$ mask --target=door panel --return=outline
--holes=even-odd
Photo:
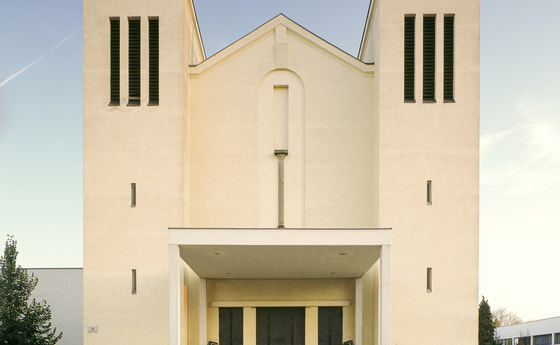
[[[277,308],[257,308],[257,345],[304,345],[305,341],[305,308],[299,307],[279,307]]]
[[[243,308],[219,308],[219,345],[243,345]]]
[[[318,307],[318,345],[342,345],[342,307]]]

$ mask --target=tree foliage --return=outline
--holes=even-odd
[[[32,292],[37,284],[38,280],[32,273],[30,277],[21,266],[15,266],[18,253],[16,247],[17,243],[12,237],[8,237],[5,245],[4,256],[0,257],[0,344],[19,345],[55,345],[62,337],[62,332],[56,334],[56,328],[51,329],[51,313],[49,305],[43,300],[39,302],[33,299],[29,301]]]
[[[513,312],[504,307],[500,307],[493,311],[492,315],[494,322],[495,327],[499,327],[513,325],[518,324],[524,322],[521,318]]]
[[[498,341],[496,337],[495,327],[490,306],[487,301],[483,296],[481,301],[479,305],[479,345],[498,345]]]

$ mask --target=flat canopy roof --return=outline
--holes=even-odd
[[[352,278],[361,277],[380,258],[381,246],[391,244],[391,229],[233,229],[169,228],[169,244],[179,246],[181,259],[200,277],[218,279],[290,279],[313,278]]]

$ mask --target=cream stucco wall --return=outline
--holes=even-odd
[[[319,39],[280,16],[207,61],[190,69],[189,160],[190,202],[189,227],[277,227],[277,159],[275,155],[274,86],[288,86],[288,155],[285,161],[286,177],[286,227],[371,227],[377,224],[377,191],[372,176],[376,176],[376,120],[373,116],[373,66],[361,63],[339,51],[320,46],[310,49]],[[217,309],[210,306],[216,299],[216,283],[221,285],[220,294],[229,293],[230,300],[284,300],[286,305],[301,300],[332,300],[338,291],[346,291],[343,299],[351,301],[351,305],[344,308],[344,340],[354,339],[354,302],[355,280],[345,280],[346,290],[340,290],[337,281],[303,280],[267,281],[208,281],[208,340],[217,341]],[[195,345],[198,338],[198,322],[194,321],[188,326],[189,344]],[[372,277],[366,287],[367,303],[377,303]],[[364,324],[374,324],[373,304],[364,315]],[[198,284],[190,284],[194,294],[188,297],[189,303],[198,303]],[[328,292],[324,297],[312,288],[318,284],[325,286]],[[373,330],[367,340],[372,341]]]
[[[377,120],[372,115],[373,68],[357,61],[341,52],[333,53],[320,47],[310,48],[310,34],[282,17],[278,17],[249,36],[247,44],[244,39],[201,64],[191,69],[190,152],[190,227],[277,227],[277,159],[274,155],[273,85],[289,86],[289,153],[286,159],[286,227],[371,227],[377,224],[376,202],[377,188],[373,181],[378,154],[374,151]],[[278,34],[277,30],[287,30],[285,34]]]

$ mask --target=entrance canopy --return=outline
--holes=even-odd
[[[199,277],[219,279],[331,278],[360,278],[380,257],[382,245],[390,245],[391,234],[389,229],[212,229],[174,228],[169,231],[170,245],[179,245],[180,257]]]
[[[316,323],[318,306],[338,306],[353,309],[353,329],[349,331],[356,345],[362,345],[362,329],[378,329],[378,345],[390,345],[390,284],[391,230],[370,228],[350,229],[319,229],[181,228],[169,228],[169,344],[178,345],[185,344],[185,322],[187,309],[185,280],[187,267],[199,277],[196,296],[198,303],[194,312],[197,316],[198,345],[206,345],[210,339],[214,342],[218,307],[243,307],[243,333],[247,328],[247,336],[242,342],[247,345],[257,345],[254,331],[257,324],[255,308],[270,307],[306,307],[306,328],[309,334],[317,334]],[[353,297],[346,300],[323,298],[310,298],[306,294],[302,300],[270,299],[259,300],[257,296],[250,300],[213,301],[207,299],[207,283],[214,279],[230,279],[232,285],[241,280],[272,280],[311,279],[309,285],[313,280],[330,278],[354,280]],[[378,316],[364,320],[364,276],[378,262]],[[316,344],[312,336],[305,343]],[[372,290],[365,293],[371,295]]]

